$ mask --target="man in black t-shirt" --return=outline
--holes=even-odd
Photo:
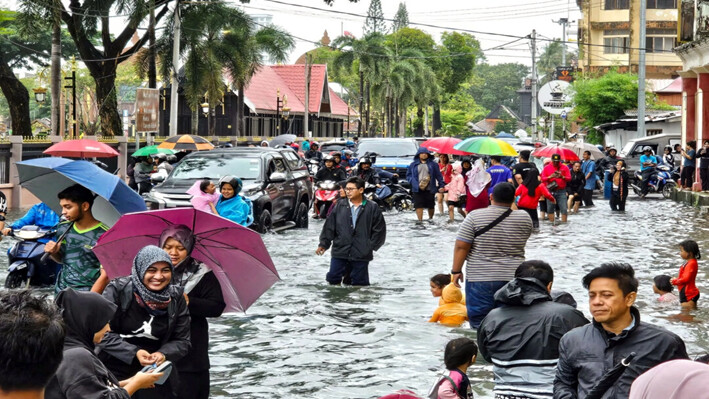
[[[531,151],[527,150],[520,151],[519,162],[511,168],[514,178],[514,183],[516,188],[526,176],[527,172],[532,169],[537,169],[536,165],[528,161],[530,157]]]

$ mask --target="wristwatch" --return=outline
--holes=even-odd
[[[461,274],[462,272],[462,270],[458,271],[454,271],[452,269],[450,273],[453,274]]]

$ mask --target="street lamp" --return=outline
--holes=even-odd
[[[276,104],[277,102],[276,111],[276,134],[280,135],[281,133],[281,126],[280,122],[281,116],[280,112],[283,106],[285,105],[283,100],[281,99],[280,90],[281,89],[277,89],[277,93]]]
[[[207,117],[209,114],[209,103],[205,101],[204,103],[200,104],[202,111],[205,117]]]
[[[41,106],[45,102],[46,98],[47,88],[42,85],[43,81],[45,77],[45,71],[44,69],[39,72],[38,78],[39,82],[38,87],[34,88],[33,90],[36,102]]]
[[[72,138],[77,138],[77,112],[76,107],[77,103],[76,98],[76,63],[75,58],[73,55],[70,63],[72,72],[71,77],[64,77],[65,80],[71,80],[72,84],[65,86],[63,87],[67,89],[72,89]]]

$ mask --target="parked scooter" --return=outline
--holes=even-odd
[[[41,259],[44,254],[44,246],[50,237],[54,234],[54,230],[48,229],[42,229],[37,226],[31,225],[27,225],[18,230],[12,230],[9,236],[18,241],[8,250],[8,273],[5,283],[5,287],[10,289],[15,288],[32,286],[37,287],[52,286],[55,284],[58,273],[61,266],[49,258],[46,262],[42,263]]]
[[[407,190],[399,184],[393,184],[383,185],[380,187],[370,184],[366,184],[364,194],[365,198],[378,204],[380,208],[387,211],[395,209],[398,211],[404,211],[413,210],[413,201]]]
[[[673,189],[676,185],[676,182],[673,178],[671,169],[665,165],[659,165],[655,167],[656,172],[650,179],[648,193],[662,193],[664,198],[669,198]],[[631,185],[633,190],[637,195],[641,195],[642,175],[641,170],[637,170],[634,175],[635,180]]]
[[[339,197],[339,184],[333,181],[322,181],[317,183],[317,188],[315,192],[315,200],[314,204],[315,214],[314,218],[326,218],[329,212],[330,208]]]

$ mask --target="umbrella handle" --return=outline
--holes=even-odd
[[[635,352],[631,352],[627,357],[621,360],[621,364],[626,367],[628,367],[636,355],[636,353]]]
[[[73,226],[75,222],[71,222],[68,227],[65,231],[57,240],[59,243],[63,241],[65,237]],[[42,264],[46,263],[51,253],[45,252],[40,259],[40,263]]]

